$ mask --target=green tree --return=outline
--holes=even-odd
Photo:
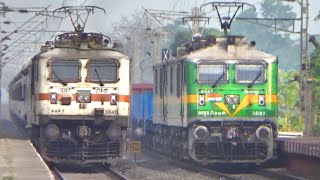
[[[278,94],[279,100],[279,111],[278,126],[280,131],[303,131],[304,127],[303,119],[299,117],[299,82],[292,80],[296,78],[298,74],[298,72],[296,71],[279,71],[279,90]]]
[[[253,21],[244,21],[236,20],[232,25],[230,34],[244,35],[250,41],[256,41],[257,47],[259,49],[275,55],[279,57],[279,66],[281,69],[288,70],[297,69],[299,66],[299,42],[290,39],[290,34],[281,33],[271,28],[267,28],[257,24]],[[293,18],[296,16],[291,7],[283,5],[281,2],[274,0],[265,0],[261,5],[261,15],[265,18]],[[253,9],[249,9],[242,12],[238,17],[245,17],[256,18],[258,17],[258,13],[252,10]],[[292,25],[292,23],[286,22],[277,22],[277,26],[285,29],[289,29]],[[269,22],[263,22],[266,24]]]
[[[320,48],[314,50],[310,57],[311,63],[312,61],[314,65],[311,71],[312,71],[313,81],[313,99],[314,99],[312,108],[314,117],[313,129],[315,134],[320,135],[320,110],[319,112],[320,106],[320,64]]]
[[[261,13],[264,18],[295,18],[296,16],[296,15],[293,11],[293,7],[289,5],[284,5],[281,1],[277,0],[264,0],[261,4]],[[285,29],[292,27],[292,22],[288,21],[280,21],[278,22],[277,23],[277,27]]]

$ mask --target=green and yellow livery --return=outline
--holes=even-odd
[[[210,37],[198,39],[178,49],[178,58],[154,66],[154,87],[153,140],[156,148],[182,158],[188,158],[203,163],[254,163],[259,164],[274,158],[275,143],[274,139],[277,135],[276,123],[278,111],[277,85],[278,81],[278,61],[276,57],[270,54],[257,50],[254,43],[248,44],[242,36],[232,36]]]

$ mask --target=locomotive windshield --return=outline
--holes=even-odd
[[[117,80],[117,75],[118,61],[114,60],[90,60],[87,66],[88,68],[88,75],[87,79],[91,82],[96,82],[100,83],[105,82],[116,82]]]
[[[76,82],[80,81],[80,77],[79,73],[80,67],[81,67],[79,62],[76,60],[67,60],[55,59],[50,62],[51,70],[50,76],[50,80],[53,82],[59,82],[64,84],[70,82]]]
[[[198,81],[199,83],[212,85],[214,86],[218,84],[223,84],[227,83],[227,65],[223,64],[201,64],[199,65],[198,66]]]
[[[266,80],[265,69],[265,65],[263,64],[236,64],[235,68],[236,70],[235,74],[236,78],[236,82],[242,84],[247,83],[251,85],[252,84],[260,84],[265,82]]]

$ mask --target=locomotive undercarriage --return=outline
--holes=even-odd
[[[42,155],[46,160],[53,163],[76,164],[81,165],[99,163],[108,163],[108,159],[118,158],[123,156],[125,152],[126,146],[125,140],[127,131],[126,127],[122,127],[114,121],[103,121],[81,120],[51,120],[39,126],[33,126],[33,136]]]
[[[174,158],[179,159],[187,159],[189,158],[188,153],[188,139],[187,130],[186,128],[178,127],[168,127],[161,125],[155,125],[150,122],[145,123],[146,128],[147,126],[145,134],[142,138],[143,143],[144,147],[152,149],[159,152],[163,154],[166,154]]]
[[[152,128],[146,132],[146,134],[143,138],[144,144],[155,150],[169,155],[178,159],[192,159],[202,164],[225,163],[249,163],[260,164],[275,157],[275,149],[274,138],[276,134],[275,124],[271,121],[253,122],[255,121],[227,122],[222,121],[218,122],[204,122],[200,121],[190,124],[188,128],[178,127],[173,127],[161,125],[152,125]],[[196,135],[195,130],[200,126],[207,127],[208,132],[206,133],[200,132]],[[203,137],[196,137],[197,135],[201,136],[202,133]]]

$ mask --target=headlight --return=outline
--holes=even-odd
[[[91,94],[87,93],[87,94],[80,93],[82,94],[78,93],[77,96],[77,102],[83,103],[87,103],[91,102]]]
[[[90,102],[91,100],[90,94],[85,94],[84,93],[83,98],[85,102]]]
[[[233,98],[233,102],[236,104],[240,103],[239,102],[239,96],[238,95],[234,95]]]
[[[232,104],[233,102],[232,98],[230,97],[232,96],[227,95],[226,97],[225,95],[225,100],[227,103],[228,104]]]
[[[239,95],[226,95],[225,98],[226,103],[229,104],[238,104],[239,102]]]
[[[77,97],[77,101],[79,102],[83,102],[83,98],[84,99],[82,94],[78,94]]]

